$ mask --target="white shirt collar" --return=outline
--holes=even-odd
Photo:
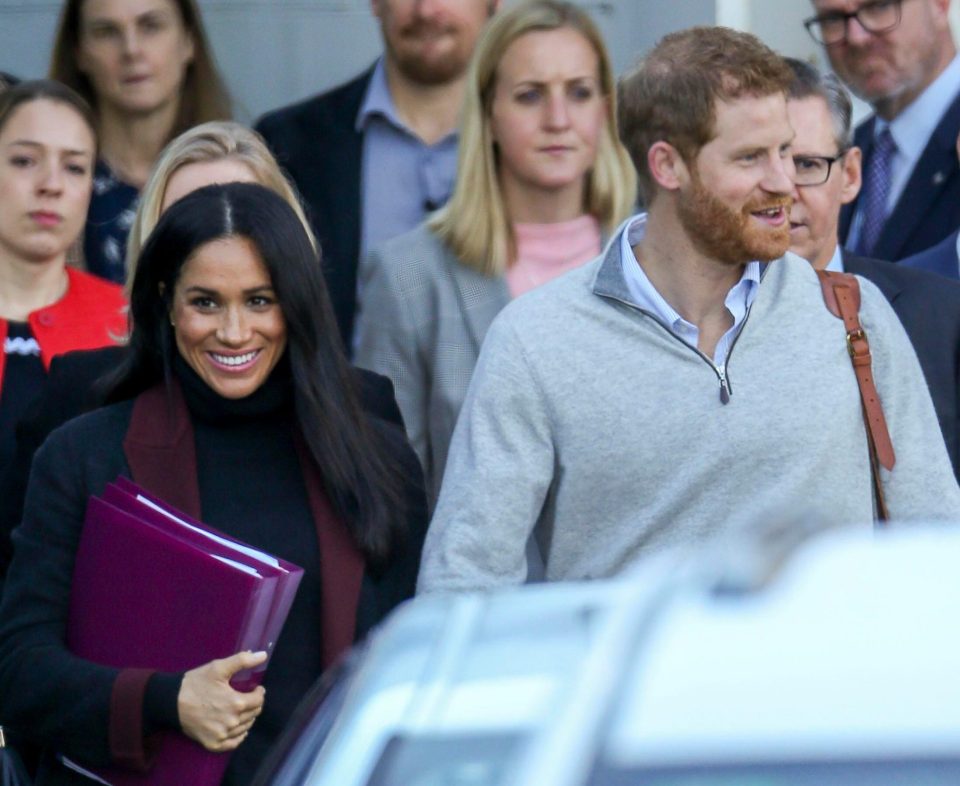
[[[832,257],[825,269],[829,271],[842,273],[845,272],[841,248],[838,242]]]
[[[625,282],[634,304],[639,308],[651,314],[673,333],[693,346],[697,345],[699,331],[697,327],[683,318],[662,296],[653,285],[634,255],[633,246],[642,242],[646,229],[647,213],[642,213],[627,222],[620,233],[621,263]],[[723,366],[734,336],[738,331],[755,296],[760,279],[760,264],[756,260],[746,264],[740,280],[731,288],[725,300],[725,305],[734,318],[734,325],[719,343],[714,361],[719,366]]]

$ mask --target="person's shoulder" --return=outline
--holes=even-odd
[[[384,241],[376,248],[371,256],[378,264],[393,267],[400,267],[412,265],[431,265],[444,258],[454,258],[453,253],[439,236],[424,222],[413,229]]]
[[[960,296],[960,281],[947,279],[942,275],[926,269],[909,266],[905,266],[902,262],[893,263],[872,259],[857,258],[856,265],[849,265],[850,271],[876,283],[883,289],[885,283],[902,290],[916,291],[932,298],[952,300]]]
[[[463,264],[446,244],[427,224],[423,223],[410,231],[387,240],[372,250],[362,264],[364,279],[371,282],[377,281],[401,297],[442,286],[456,278],[464,285],[479,291],[487,285],[489,277]]]
[[[127,303],[122,286],[118,284],[72,267],[67,267],[68,281],[68,293],[73,296],[92,300],[102,304],[104,308],[111,309],[123,306]]]
[[[55,377],[62,379],[77,380],[93,380],[105,373],[118,367],[126,354],[128,348],[124,345],[115,345],[95,349],[85,350],[77,350],[58,355],[53,358],[48,373],[48,383]]]
[[[294,128],[312,129],[326,118],[333,117],[342,118],[357,112],[374,69],[370,68],[347,82],[324,92],[287,106],[273,110],[263,115],[255,124],[255,128],[270,141],[273,135],[285,129]],[[348,117],[349,122],[353,123],[354,117]]]
[[[402,416],[396,401],[394,387],[392,381],[387,377],[372,371],[354,366],[351,370],[363,410],[369,415],[380,420],[403,427]]]
[[[499,330],[511,329],[526,335],[534,325],[538,334],[572,331],[579,331],[577,315],[583,309],[594,309],[603,307],[603,300],[594,290],[595,280],[604,260],[602,255],[512,300],[500,313],[494,321],[495,326],[499,323]]]
[[[960,259],[957,252],[958,231],[954,231],[946,238],[930,248],[900,260],[897,265],[904,268],[923,270],[955,280],[960,276]]]
[[[92,456],[99,455],[105,458],[114,458],[121,447],[132,417],[134,400],[127,400],[96,409],[73,418],[53,430],[36,455],[57,456],[59,461],[74,461],[79,454]]]
[[[823,300],[822,287],[815,269],[807,260],[788,250],[782,257],[765,264],[761,276],[761,292],[775,292],[775,303],[791,309],[795,307],[797,299],[807,300],[816,299]]]

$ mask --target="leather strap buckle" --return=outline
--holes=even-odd
[[[852,359],[859,355],[869,354],[869,343],[866,334],[861,327],[847,333],[846,338],[848,352]],[[859,341],[864,341],[864,349],[858,350],[854,343]]]

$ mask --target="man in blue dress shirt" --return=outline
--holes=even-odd
[[[414,228],[430,212],[446,202],[456,173],[457,125],[467,66],[483,26],[501,0],[371,0],[373,12],[379,20],[385,51],[375,64],[355,79],[324,94],[265,115],[256,126],[300,191],[322,250],[326,277],[341,333],[350,349],[357,305],[357,268],[365,252],[383,241]]]

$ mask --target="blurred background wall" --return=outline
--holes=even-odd
[[[380,50],[379,32],[367,0],[199,0],[216,55],[236,101],[239,120],[251,120],[263,112],[341,83],[369,64]],[[584,0],[580,4],[591,12],[604,33],[618,73],[622,71],[666,33],[693,25],[721,24],[754,32],[772,47],[785,54],[823,62],[819,52],[802,27],[802,20],[811,14],[810,0]],[[26,78],[45,74],[60,2],[45,0],[0,0],[0,69]],[[960,29],[960,3],[953,3],[954,30]]]

